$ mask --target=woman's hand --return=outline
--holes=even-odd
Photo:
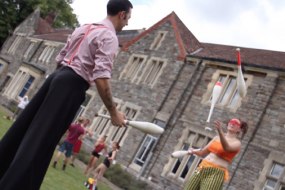
[[[196,149],[190,148],[188,150],[188,154],[191,155],[195,154],[196,155],[200,156],[201,152],[202,149],[200,148]]]
[[[192,155],[193,153],[194,148],[193,150],[193,148],[189,148],[188,151],[188,155]]]
[[[221,131],[222,129],[222,123],[221,122],[217,120],[217,121],[214,122],[214,123],[216,130]]]

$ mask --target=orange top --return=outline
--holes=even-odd
[[[210,152],[215,154],[221,158],[229,162],[231,162],[235,156],[239,151],[238,149],[238,151],[230,152],[226,152],[223,148],[221,142],[219,140],[215,140],[213,141],[212,141],[208,148],[208,152],[209,150]]]

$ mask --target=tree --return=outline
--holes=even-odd
[[[12,32],[16,27],[18,25],[38,7],[40,7],[41,13],[41,17],[45,18],[48,14],[52,14],[56,17],[52,27],[59,28],[74,28],[79,24],[75,14],[73,14],[73,10],[70,5],[72,2],[72,0],[1,0],[0,3],[0,47],[1,47],[8,35],[12,33]]]

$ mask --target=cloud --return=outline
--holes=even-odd
[[[196,36],[199,41],[203,42],[230,45],[253,48],[273,50],[285,51],[285,36],[284,38],[285,29],[284,25],[285,21],[285,1],[275,0],[253,0],[249,1],[245,0],[234,1],[222,0],[174,0],[131,0],[134,7],[129,25],[124,29],[137,29],[148,28],[169,14],[174,11],[192,33]],[[99,21],[106,17],[106,4],[107,0],[75,0],[72,6],[75,11],[81,24]]]

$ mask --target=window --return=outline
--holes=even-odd
[[[208,89],[206,97],[208,97],[206,102],[210,104],[212,97],[212,93],[214,85],[219,80],[222,84],[222,90],[220,95],[217,101],[217,106],[230,108],[231,109],[236,109],[241,100],[241,98],[239,95],[237,88],[237,78],[236,73],[232,72],[222,71],[217,71],[213,76],[211,88],[208,88]],[[251,77],[247,75],[244,75],[245,79],[245,82],[248,83],[248,79]]]
[[[35,45],[35,42],[31,42],[24,55],[24,58],[29,58],[31,55],[30,54]]]
[[[196,157],[193,155],[189,155],[191,156],[187,156],[186,161],[185,163],[184,159],[185,161],[184,157],[178,158],[177,158],[175,163],[171,171],[171,173],[175,175],[176,173],[179,178],[185,179],[186,176],[192,165],[193,164]],[[189,144],[184,144],[181,149],[182,150],[188,150],[190,148]],[[184,162],[184,166],[183,164]]]
[[[35,78],[36,77],[34,77],[30,75],[29,74],[28,79],[24,85],[24,86],[21,91],[19,95],[20,97],[24,97],[26,94],[28,90],[33,82]]]
[[[107,135],[107,137],[106,141],[109,142],[116,141],[120,143],[120,145],[122,145],[130,129],[130,127],[119,128],[112,125],[109,119],[104,118],[100,117],[96,117],[98,118],[95,118],[93,124],[92,122],[91,128],[95,133],[97,138],[98,137],[102,135]],[[141,108],[140,107],[128,102],[124,102],[117,99],[114,99],[117,105],[117,109],[118,109],[125,113],[126,117],[130,120],[135,120],[138,115]],[[108,115],[108,112],[104,105],[102,107],[99,112],[99,113],[104,115]]]
[[[137,82],[140,75],[140,74],[145,66],[145,63],[147,56],[136,55],[132,55],[129,60],[124,70],[121,74],[120,79],[123,78],[127,79],[133,83],[135,83]]]
[[[284,175],[284,165],[274,162],[272,165],[270,172],[267,174],[266,178],[267,178],[264,185],[263,190],[275,190],[284,189],[284,186],[280,185],[280,182]]]
[[[22,42],[23,38],[23,37],[19,35],[18,34],[12,44],[8,50],[9,55],[10,54],[14,54],[18,47],[21,42]]]
[[[149,85],[149,86],[153,87],[157,80],[161,74],[166,62],[167,61],[163,60],[152,58],[152,59],[148,61],[146,67],[145,67],[141,76],[141,81],[145,84]]]
[[[147,135],[143,141],[143,142],[140,147],[137,153],[133,162],[136,166],[133,166],[134,169],[138,170],[143,166],[145,162],[148,158],[150,155],[151,157],[151,152],[153,149],[156,143],[157,139],[158,138],[150,135]],[[164,121],[156,119],[152,122],[158,125],[163,128],[165,128],[166,124]]]
[[[166,126],[166,122],[159,119],[154,119],[153,123],[157,124],[159,126],[164,129]]]
[[[3,72],[6,65],[5,63],[5,66],[3,62],[2,64],[0,59],[0,74]]]
[[[201,160],[200,158],[194,155],[188,155],[183,157],[177,158],[172,158],[170,157],[169,161],[164,167],[162,175],[167,176],[172,179],[177,180],[183,182],[190,177],[200,162]],[[190,131],[188,130],[190,129],[185,129],[182,136],[179,140],[177,145],[174,149],[173,152],[179,150],[187,150],[191,147],[196,148],[201,148],[205,146],[210,140],[210,138],[201,134]]]
[[[282,153],[275,152],[271,152],[268,157],[264,162],[264,166],[261,172],[260,173],[259,177],[254,184],[254,190],[261,190],[259,189],[266,190],[285,190],[285,164],[284,159],[285,161],[285,155]]]
[[[158,58],[152,58],[147,62],[145,61],[147,57],[132,56],[129,61],[121,75],[120,78],[124,78],[128,80],[133,83],[139,84],[142,83],[152,87],[155,85],[158,79],[162,73],[163,69],[164,68],[166,64],[166,60]]]
[[[39,58],[39,62],[40,61],[48,63],[50,60],[50,59],[54,52],[55,47],[47,45],[46,46],[41,54]]]
[[[151,50],[158,50],[161,45],[161,44],[165,37],[167,33],[166,31],[159,31],[156,37],[150,47]]]
[[[121,128],[116,127],[112,126],[111,127],[109,131],[108,137],[109,141],[116,141],[120,143],[121,145],[121,143],[125,137],[126,134],[128,129],[129,129],[129,126],[128,126]],[[122,109],[126,116],[129,120],[134,120],[136,118],[138,111],[136,108],[132,108],[132,107],[124,105]]]
[[[15,101],[18,97],[18,96],[22,97],[27,94],[34,84],[37,78],[38,79],[40,76],[40,74],[35,71],[28,68],[22,66],[19,69],[11,80],[4,92],[4,95],[8,97],[10,99],[15,99]]]
[[[137,153],[134,160],[134,163],[141,167],[143,166],[145,162],[148,157],[150,152],[153,148],[156,142],[157,138],[150,135],[147,135],[144,140]]]

